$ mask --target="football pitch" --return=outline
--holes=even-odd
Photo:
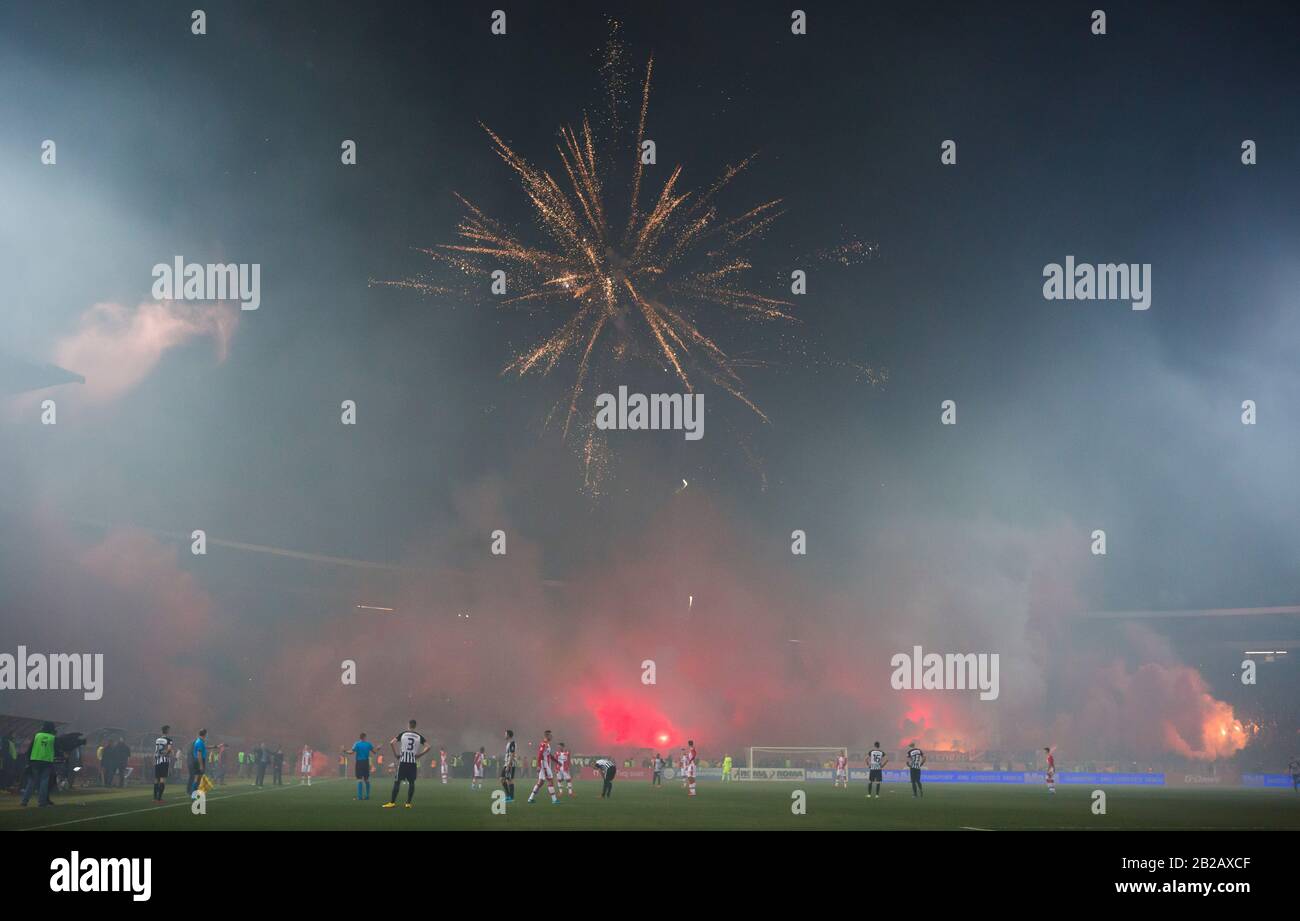
[[[56,795],[54,808],[20,807],[16,795],[0,796],[0,830],[442,830],[868,830],[881,829],[970,830],[1300,829],[1300,798],[1289,789],[1106,788],[1106,815],[1093,814],[1092,786],[1062,786],[1054,796],[1040,786],[929,784],[924,799],[914,799],[905,785],[887,785],[879,799],[867,799],[863,783],[844,791],[822,783],[701,783],[697,798],[689,799],[678,781],[654,788],[644,781],[616,783],[613,799],[599,799],[599,782],[581,781],[575,797],[564,796],[560,805],[552,805],[544,792],[534,804],[524,802],[532,784],[517,783],[518,798],[503,815],[492,812],[492,788],[472,792],[464,779],[445,786],[421,777],[412,809],[403,808],[405,784],[396,809],[381,809],[391,791],[391,781],[373,783],[370,801],[355,801],[355,782],[332,778],[315,780],[311,788],[296,783],[259,788],[247,782],[232,783],[208,794],[206,815],[193,815],[182,785],[169,785],[164,805],[153,804],[148,788],[77,790]],[[806,814],[793,814],[796,790],[806,793]]]

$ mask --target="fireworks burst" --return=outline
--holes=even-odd
[[[464,210],[455,242],[418,250],[473,281],[465,295],[482,294],[497,270],[505,271],[506,294],[497,298],[500,307],[533,310],[554,320],[549,331],[520,351],[504,368],[502,374],[548,376],[558,368],[573,368],[573,382],[547,418],[548,423],[562,416],[563,437],[580,445],[588,488],[596,491],[608,465],[608,445],[592,414],[579,411],[584,392],[600,392],[621,364],[637,361],[671,375],[690,393],[703,385],[715,385],[766,422],[769,417],[748,397],[741,369],[765,365],[762,360],[731,354],[706,330],[729,319],[753,323],[794,321],[791,302],[754,291],[746,280],[753,267],[744,252],[782,214],[781,199],[762,202],[734,216],[724,215],[716,203],[719,194],[754,161],[754,154],[727,168],[705,191],[686,191],[680,164],[660,183],[643,155],[654,68],[653,56],[646,64],[635,118],[625,119],[627,76],[622,45],[611,39],[602,68],[609,103],[606,119],[596,127],[585,114],[579,127],[562,127],[557,148],[560,168],[555,175],[530,163],[487,125],[482,125],[494,152],[513,171],[530,205],[540,241],[530,243],[457,193]],[[415,278],[384,283],[442,296],[455,290]],[[862,253],[848,248],[831,257],[844,262]]]

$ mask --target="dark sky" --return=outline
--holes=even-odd
[[[223,358],[203,334],[168,347],[133,387],[100,402],[67,389],[56,436],[35,424],[31,401],[7,409],[0,457],[10,609],[56,625],[65,617],[27,561],[37,520],[82,549],[133,525],[163,542],[200,526],[216,537],[310,553],[481,574],[487,531],[503,526],[527,541],[533,575],[574,585],[647,554],[681,570],[696,539],[744,535],[717,563],[781,580],[790,530],[807,529],[812,548],[797,577],[848,607],[874,605],[861,575],[893,558],[916,565],[913,580],[880,592],[920,602],[930,581],[1062,539],[1075,610],[1296,604],[1300,305],[1300,12],[1291,4],[1127,4],[1110,9],[1107,36],[1089,33],[1090,4],[808,4],[809,35],[791,36],[788,4],[511,4],[506,37],[489,34],[491,4],[207,3],[208,35],[189,34],[189,3],[5,4],[0,13],[0,277],[5,278],[0,343],[12,355],[53,362],[93,305],[149,302],[150,267],[173,258],[261,263],[262,308],[241,314]],[[753,151],[760,157],[727,193],[734,208],[782,197],[786,213],[750,254],[759,284],[780,297],[793,267],[810,271],[798,327],[773,331],[717,326],[719,336],[779,361],[749,377],[750,393],[771,419],[725,413],[700,444],[629,437],[606,496],[585,495],[577,458],[540,424],[564,381],[503,379],[498,373],[534,329],[492,308],[369,284],[428,270],[416,248],[451,241],[461,212],[453,191],[526,231],[526,200],[478,124],[490,126],[541,167],[556,169],[556,128],[602,105],[598,65],[613,17],[633,62],[656,57],[648,133],[658,144],[660,178],[678,162],[694,189]],[[273,555],[219,554],[198,564],[185,552],[176,561],[228,634],[202,665],[222,684],[272,646],[349,612],[356,599],[403,596],[383,570],[305,566]],[[1084,262],[1151,263],[1152,309],[1138,313],[1122,302],[1044,301],[1041,270],[1069,254]],[[849,267],[802,258],[853,239],[877,244],[876,257]],[[889,370],[877,387],[833,367],[841,360]],[[1091,530],[1105,528],[1110,550],[1101,564],[1086,552]],[[614,630],[631,615],[605,607],[586,616]],[[340,400],[358,401],[360,425],[339,426]],[[343,138],[358,141],[358,166],[338,163]],[[762,466],[745,463],[735,436],[751,438]],[[939,144],[957,140],[958,165],[940,166]],[[938,424],[944,399],[958,402],[958,426]],[[38,162],[44,138],[57,140],[58,166]],[[1240,164],[1244,138],[1259,143],[1259,165]],[[1239,423],[1244,399],[1258,403],[1259,425]],[[784,628],[816,611],[770,611]],[[995,616],[980,641],[1003,642]],[[1203,675],[1219,693],[1229,674]]]

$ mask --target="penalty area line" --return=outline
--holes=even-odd
[[[189,806],[192,801],[187,796],[186,800],[160,806],[147,807],[139,809],[76,819],[23,829],[18,831],[29,831],[44,830],[82,823],[185,806]],[[275,791],[275,786],[269,791],[264,788],[238,793],[234,793],[212,798],[217,801]],[[301,784],[295,785],[282,785],[281,790],[298,788],[310,789],[309,785]],[[329,783],[332,779],[324,779],[319,783]]]

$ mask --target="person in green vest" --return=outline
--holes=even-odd
[[[732,779],[731,775],[733,760],[730,754],[726,754],[722,763],[722,780],[729,783]]]
[[[55,724],[47,721],[33,738],[29,755],[28,777],[22,791],[21,806],[26,807],[34,789],[38,791],[38,807],[53,806],[48,795],[52,776],[55,751]]]

